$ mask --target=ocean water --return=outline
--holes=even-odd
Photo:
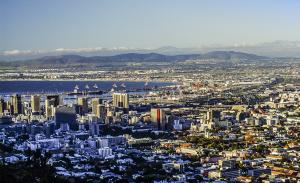
[[[76,84],[79,88],[79,92],[80,91],[84,90],[87,84],[92,91],[95,84],[96,84],[99,90],[107,91],[114,87],[112,85],[116,84],[118,88],[123,88],[120,86],[124,83],[127,90],[141,89],[145,88],[145,82],[132,82],[130,81],[126,82],[120,81],[122,82],[114,81],[0,81],[0,94],[9,94],[18,93],[22,94],[41,93],[57,93],[70,92],[74,91]],[[160,82],[149,82],[147,86],[149,88],[165,86],[171,85],[174,83]]]

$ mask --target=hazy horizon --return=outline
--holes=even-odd
[[[295,57],[300,58],[300,41],[276,41],[272,42],[268,42],[256,44],[252,44],[218,45],[207,45],[200,47],[175,47],[171,45],[154,48],[145,48],[121,47],[107,48],[103,47],[73,48],[59,48],[51,50],[8,50],[0,52],[0,61],[5,61],[24,60],[38,58],[46,56],[74,55],[87,56],[87,57],[94,56],[110,56],[128,53],[155,53],[167,55],[196,54],[202,54],[214,51],[233,51],[254,54],[261,56],[272,57]]]
[[[239,48],[249,48],[278,40],[293,41],[300,40],[300,26],[297,21],[300,17],[298,9],[300,2],[295,0],[283,1],[239,1],[235,0],[223,1],[208,0],[198,1],[179,1],[175,0],[157,1],[150,1],[138,0],[126,1],[107,0],[86,2],[82,1],[47,1],[43,2],[35,0],[21,1],[0,1],[0,24],[4,26],[0,30],[0,55],[7,57],[17,55],[22,56],[34,53],[63,52],[83,52],[98,51],[104,48],[115,50],[155,49],[166,46],[182,48],[199,48],[203,50],[210,48],[235,48],[239,51],[244,51]],[[297,54],[299,42],[294,46]],[[263,52],[258,52],[254,50],[253,53],[266,55]]]

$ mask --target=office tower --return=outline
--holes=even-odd
[[[12,110],[11,113],[14,114],[21,114],[22,112],[22,106],[21,95],[15,94],[16,95],[12,95],[10,99],[11,99],[10,101],[12,106]]]
[[[31,106],[33,115],[35,113],[39,113],[40,111],[40,96],[36,95],[32,95],[31,98]]]
[[[46,99],[50,101],[53,101],[53,106],[56,107],[59,105],[60,105],[60,99],[59,95],[49,95],[45,97],[47,98]]]
[[[50,99],[46,99],[45,102],[45,114],[47,118],[54,116],[54,110],[55,100]]]
[[[163,109],[157,108],[153,108],[155,109],[151,109],[151,120],[154,126],[157,130],[165,130],[165,113]]]
[[[102,104],[102,99],[98,98],[92,98],[91,104],[92,106],[92,113],[96,115],[97,115],[97,106],[100,104]]]
[[[83,114],[88,112],[88,102],[86,97],[78,97],[77,100],[77,104],[81,107],[82,111]]]
[[[4,100],[5,99],[0,99],[0,114],[1,116],[6,109],[6,104]]]
[[[104,104],[101,104],[97,105],[97,111],[96,116],[99,118],[104,119],[106,116],[106,112],[105,105]]]
[[[71,130],[78,130],[78,125],[76,121],[76,114],[74,108],[65,106],[60,106],[56,108],[55,113],[55,120],[56,126],[57,128],[63,126],[68,126],[65,124],[69,124],[68,125]]]
[[[129,95],[126,93],[114,93],[112,97],[113,97],[113,105],[114,107],[127,108],[128,110],[129,106]]]

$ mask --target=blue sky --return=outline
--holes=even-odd
[[[66,48],[117,47],[152,48],[164,46],[189,47],[195,47],[214,44],[229,45],[246,43],[251,44],[281,40],[300,40],[300,1],[296,0],[180,0],[62,0],[0,0],[0,51],[17,49],[22,50],[49,50],[59,48]]]

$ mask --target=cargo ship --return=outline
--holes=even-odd
[[[94,89],[91,90],[89,86],[90,85],[85,85],[85,89],[84,90],[80,90],[78,85],[75,86],[73,92],[67,93],[67,95],[102,95],[103,93],[103,91],[98,89],[98,87],[96,83],[92,88]]]

